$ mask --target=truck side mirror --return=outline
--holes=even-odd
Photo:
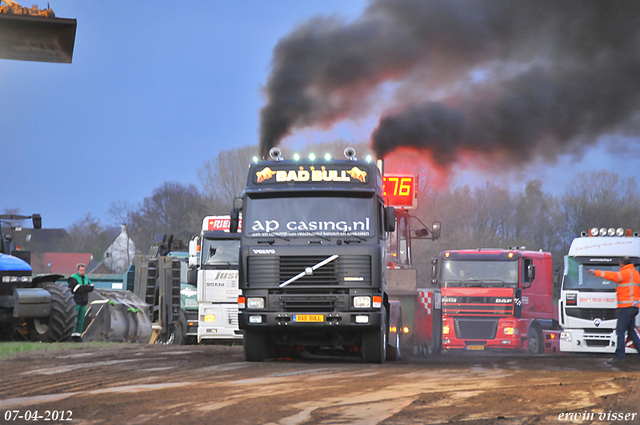
[[[394,232],[396,227],[396,216],[394,207],[385,207],[384,212],[385,210],[384,225],[385,231],[390,232]]]
[[[536,272],[536,266],[532,264],[530,265],[529,266],[527,271],[528,275],[528,280],[529,282],[533,282],[535,280]]]
[[[36,229],[41,229],[42,227],[42,218],[40,214],[33,214],[32,217],[33,228]]]
[[[438,221],[434,221],[432,224],[432,240],[435,240],[440,238],[441,232],[441,222]]]
[[[188,270],[187,271],[187,283],[191,284],[192,285],[197,285],[197,276],[198,270],[196,269],[190,269]]]
[[[418,238],[425,238],[429,236],[429,230],[425,228],[423,228],[415,231],[415,236]]]
[[[199,238],[198,238],[191,240],[189,243],[189,262],[188,264],[190,268],[193,268],[198,266],[198,246]]]
[[[524,259],[524,264],[525,274],[522,286],[525,289],[530,287],[535,278],[535,265],[533,264],[533,260],[529,259]]]
[[[431,261],[431,284],[434,286],[438,285],[437,284],[437,272],[438,258],[432,258]]]
[[[240,212],[240,208],[235,207],[231,209],[230,220],[230,233],[236,233],[238,232],[239,222]]]

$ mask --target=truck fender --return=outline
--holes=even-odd
[[[64,276],[59,274],[48,274],[50,275],[45,275],[37,276],[33,277],[32,281],[34,285],[37,285],[41,283],[48,282],[54,282],[59,280],[64,279]]]

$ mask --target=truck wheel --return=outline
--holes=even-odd
[[[400,360],[401,356],[401,340],[400,331],[398,330],[395,334],[395,343],[396,343],[395,347],[390,344],[388,345],[387,350],[386,361],[396,361]]]
[[[540,331],[534,326],[530,326],[528,334],[528,353],[531,355],[538,354],[542,354],[543,350],[542,339]]]
[[[364,333],[362,337],[362,345],[361,343],[363,361],[366,363],[371,363],[382,364],[386,357],[386,349],[387,345],[386,340],[387,336],[386,313],[384,307],[381,312],[381,324],[380,328],[370,331]]]
[[[246,361],[257,362],[263,362],[267,357],[267,345],[264,333],[261,332],[245,330],[243,343],[244,355]]]
[[[56,282],[45,282],[39,285],[51,294],[51,311],[48,318],[31,318],[27,320],[28,337],[31,341],[46,342],[62,342],[69,341],[75,326],[76,318],[75,304],[72,293],[67,286]]]

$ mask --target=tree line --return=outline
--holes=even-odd
[[[413,245],[413,259],[420,273],[429,273],[429,259],[445,249],[482,248],[506,248],[510,246],[524,246],[528,249],[550,251],[557,262],[561,262],[573,238],[592,227],[621,227],[640,231],[640,196],[635,178],[621,178],[617,173],[608,171],[590,171],[577,174],[558,196],[544,192],[540,180],[527,181],[522,192],[514,192],[488,182],[478,187],[460,184],[438,189],[432,183],[433,177],[427,170],[415,169],[421,180],[417,210],[410,213],[424,223],[442,222],[442,237],[436,241],[416,241]],[[147,254],[155,233],[173,234],[176,244],[186,244],[191,237],[199,234],[204,216],[229,214],[235,198],[241,195],[246,182],[248,166],[258,151],[258,147],[244,147],[222,151],[214,158],[205,162],[198,171],[200,187],[176,182],[164,182],[139,203],[113,202],[108,213],[110,222],[105,224],[89,213],[66,229],[70,237],[69,246],[63,249],[72,252],[91,252],[98,261],[124,225],[140,253]],[[342,157],[342,151],[348,143],[338,141],[306,147],[305,151],[329,152],[335,157]],[[368,152],[366,144],[355,144],[357,153]],[[284,157],[291,157],[292,151],[283,147]]]

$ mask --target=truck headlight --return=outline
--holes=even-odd
[[[356,308],[370,308],[371,306],[371,297],[369,296],[357,296],[353,298],[353,306]]]
[[[443,325],[443,330],[442,328],[443,335],[448,335],[450,332],[450,326],[448,325]]]
[[[215,314],[207,314],[201,316],[201,320],[205,322],[214,322],[215,320]]]
[[[563,331],[561,334],[560,339],[563,341],[567,342],[571,342],[572,338],[571,337],[571,333],[567,331]]]
[[[265,305],[264,298],[258,298],[250,297],[246,299],[247,303],[247,308],[250,309],[264,309]]]
[[[519,334],[519,329],[512,326],[508,326],[503,328],[503,333],[506,335],[515,335]]]

